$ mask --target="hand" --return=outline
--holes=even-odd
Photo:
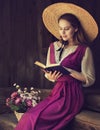
[[[56,81],[61,75],[62,77],[62,73],[55,71],[52,73],[52,71],[48,72],[44,70],[43,71],[45,72],[46,76],[49,80],[53,80]]]

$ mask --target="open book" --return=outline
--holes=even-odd
[[[52,72],[56,71],[60,72],[64,75],[67,75],[71,73],[64,67],[58,64],[51,64],[50,66],[46,66],[42,63],[38,61],[36,61],[35,64],[41,68],[47,71],[52,71]]]

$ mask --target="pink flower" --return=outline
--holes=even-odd
[[[27,99],[26,102],[27,106],[30,106],[28,107],[32,106],[32,100],[31,99]]]
[[[13,92],[11,95],[11,97],[12,99],[16,97],[17,95],[18,97],[18,93],[17,92]]]
[[[28,89],[24,88],[24,90],[21,90],[20,86],[19,88],[18,86],[17,91],[13,92],[10,97],[6,99],[6,105],[12,109],[10,110],[22,112],[20,111],[24,110],[22,111],[27,111],[27,109],[30,109],[33,105],[33,107],[36,106],[39,101],[38,102],[39,97],[38,99],[38,93],[35,93],[37,92],[33,90],[33,88],[29,91],[31,92],[25,91]]]
[[[15,103],[17,106],[20,102],[21,104],[21,100],[22,101],[20,97],[18,97],[19,98],[16,98]]]

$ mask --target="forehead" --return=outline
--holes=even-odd
[[[62,19],[60,19],[58,25],[59,23],[59,27],[66,27],[69,26],[67,27],[71,26],[71,23],[69,21]]]

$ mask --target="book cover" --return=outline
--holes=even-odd
[[[37,61],[34,63],[43,69],[47,71],[52,71],[52,72],[56,71],[60,72],[64,75],[67,75],[71,73],[65,68],[65,67],[58,64],[51,64],[50,66],[46,66],[42,63],[38,61]]]

